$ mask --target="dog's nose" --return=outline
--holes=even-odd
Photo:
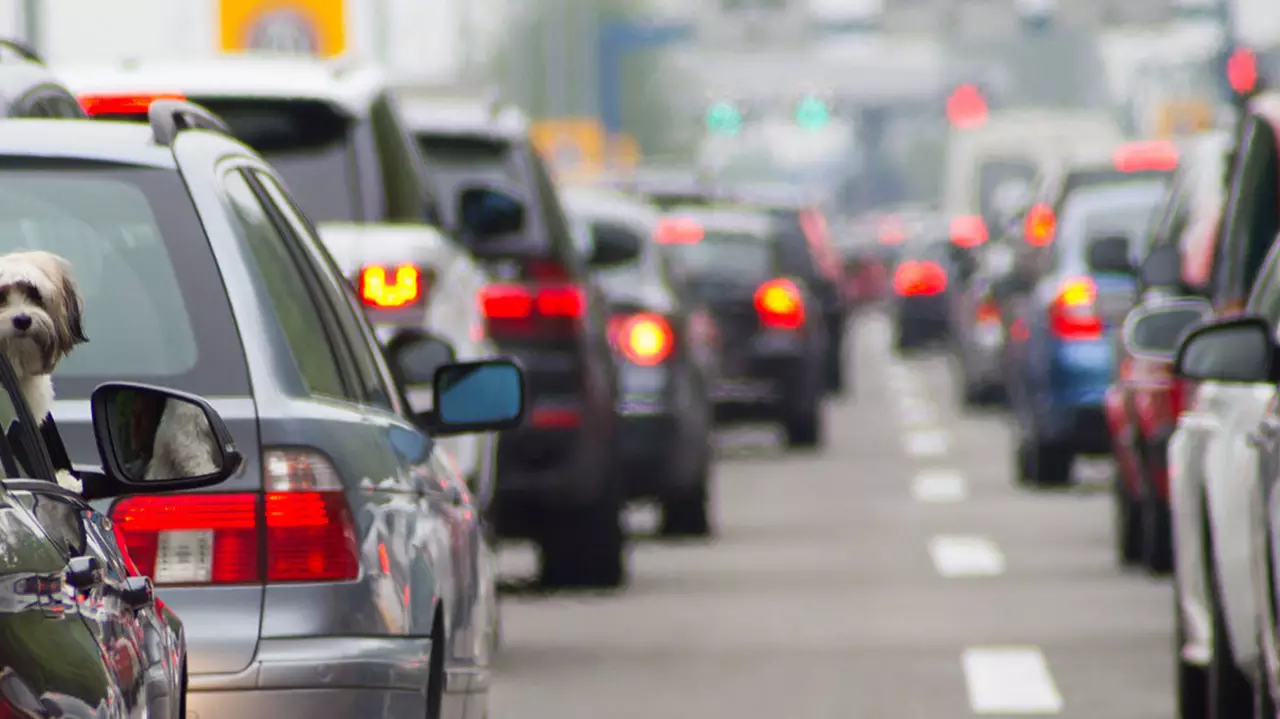
[[[24,314],[12,317],[12,324],[16,329],[24,331],[30,328],[32,324],[31,316]]]

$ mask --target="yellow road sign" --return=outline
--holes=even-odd
[[[639,145],[635,138],[625,133],[619,133],[608,138],[608,150],[607,165],[612,169],[622,171],[634,170],[639,164],[641,159],[641,153]]]
[[[341,54],[346,48],[346,9],[344,0],[219,0],[220,29],[220,46],[223,51],[267,50],[333,57]]]
[[[1170,139],[1210,130],[1214,125],[1214,110],[1211,103],[1200,100],[1165,101],[1159,108],[1157,113],[1155,133],[1156,137],[1163,139]]]
[[[587,118],[563,118],[537,122],[531,128],[531,138],[535,147],[547,161],[562,170],[585,170],[597,168],[604,161],[605,145],[605,134],[598,120]]]

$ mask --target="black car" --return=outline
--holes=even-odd
[[[13,40],[0,39],[0,115],[13,118],[82,118],[86,115],[79,102],[46,67],[42,60],[33,49]]]
[[[523,226],[516,232],[489,232],[482,217],[493,207],[463,204],[446,209],[446,224],[464,227],[469,249],[495,280],[480,293],[486,333],[502,352],[520,359],[526,372],[529,412],[525,427],[503,434],[498,448],[498,476],[493,505],[493,523],[500,537],[534,539],[541,547],[541,583],[551,586],[618,586],[626,581],[625,536],[620,519],[627,492],[615,474],[618,435],[615,415],[618,381],[608,333],[608,303],[589,273],[583,248],[577,246],[550,172],[532,144],[527,120],[516,108],[480,100],[405,102],[405,119],[442,195],[459,196],[476,187],[499,189],[518,204]]]
[[[39,431],[9,360],[0,354],[0,420],[8,430],[0,434],[0,540],[5,547],[0,560],[0,717],[86,717],[150,716],[177,719],[186,713],[186,638],[181,620],[156,597],[151,580],[137,572],[112,521],[91,507],[87,500],[132,495],[146,495],[218,484],[239,470],[243,461],[218,413],[204,399],[147,385],[105,382],[93,391],[91,413],[100,466],[76,466],[81,492],[59,483],[58,474],[69,470],[55,424],[50,421]],[[201,417],[217,442],[211,451],[213,473],[152,479],[151,474],[135,471],[157,446],[159,424],[140,424],[137,410],[147,404],[188,406],[196,422]]]
[[[894,327],[895,348],[900,352],[907,352],[929,344],[946,342],[949,338],[950,306],[949,293],[958,262],[956,255],[963,251],[951,243],[944,232],[935,227],[935,232],[923,234],[904,243],[891,274],[892,297],[890,311]]]
[[[670,272],[668,262],[653,241],[661,217],[656,208],[627,196],[601,190],[574,190],[564,196],[572,218],[584,224],[593,241],[592,268],[608,300],[610,333],[618,368],[618,469],[626,479],[629,498],[657,498],[663,510],[662,531],[663,535],[706,535],[711,533],[709,484],[713,458],[712,444],[713,412],[707,389],[715,360],[706,330],[710,317],[688,299],[681,281]]]
[[[786,237],[789,228],[768,213],[748,208],[691,207],[672,210],[658,230],[658,241],[688,286],[691,297],[708,305],[713,313],[721,347],[720,376],[711,390],[718,423],[775,421],[783,426],[788,446],[800,449],[822,444],[823,369],[827,358],[829,334],[819,300],[804,277],[788,273]]]

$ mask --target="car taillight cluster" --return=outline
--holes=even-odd
[[[803,298],[797,286],[790,280],[778,278],[766,282],[759,286],[754,295],[754,305],[761,325],[768,329],[778,329],[795,330],[804,326],[806,318]]]
[[[396,309],[409,306],[422,300],[431,288],[431,278],[414,265],[404,264],[393,268],[379,265],[366,266],[361,269],[356,281],[358,296],[365,305],[378,309]]]
[[[1090,340],[1102,338],[1104,326],[1102,318],[1097,314],[1096,307],[1097,290],[1093,281],[1087,277],[1067,279],[1061,286],[1057,295],[1049,307],[1049,328],[1052,334],[1062,340]]]
[[[895,292],[900,296],[928,296],[940,294],[945,291],[947,284],[947,276],[945,270],[939,265],[933,262],[925,261],[906,261],[899,265],[894,274],[893,284]]]
[[[263,457],[266,492],[208,493],[133,496],[118,501],[110,513],[140,574],[151,577],[157,585],[243,584],[347,581],[357,579],[360,571],[356,526],[336,469],[326,457],[312,450],[268,450]]]
[[[576,334],[587,309],[587,297],[583,288],[571,282],[561,267],[554,263],[535,262],[527,268],[528,283],[492,284],[480,290],[478,300],[488,336],[498,339],[524,339],[544,337],[561,337]]]
[[[953,218],[949,227],[949,236],[952,243],[962,248],[974,248],[986,243],[989,238],[989,232],[985,222],[981,216],[973,215],[966,215]]]
[[[642,366],[657,366],[670,357],[674,348],[674,334],[668,321],[662,315],[647,313],[616,316],[610,319],[608,332],[612,346],[631,363]]]
[[[1027,243],[1036,247],[1045,247],[1052,243],[1056,228],[1056,216],[1052,206],[1044,203],[1032,206],[1026,214],[1024,221],[1024,236]]]
[[[1175,420],[1178,417],[1187,409],[1190,398],[1191,388],[1189,381],[1183,378],[1174,377],[1169,391],[1169,399],[1172,416]]]
[[[975,320],[980,324],[987,323],[999,322],[1001,317],[999,306],[993,301],[988,299],[981,302],[977,307]]]

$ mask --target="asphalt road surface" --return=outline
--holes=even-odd
[[[1081,485],[1067,492],[1036,493],[1016,488],[1011,481],[1010,434],[1000,414],[964,415],[943,360],[937,357],[894,358],[884,317],[872,315],[857,324],[855,400],[835,403],[828,410],[828,445],[820,454],[787,454],[772,446],[752,447],[752,435],[727,436],[715,482],[719,535],[712,543],[672,544],[642,538],[634,544],[632,586],[617,595],[503,596],[504,637],[491,704],[494,719],[647,719],[662,718],[917,719],[983,715],[1121,719],[1166,719],[1174,714],[1172,690],[1171,590],[1167,582],[1116,568],[1105,466],[1083,467]],[[517,548],[502,553],[504,575],[526,575],[534,564],[531,552]]]

